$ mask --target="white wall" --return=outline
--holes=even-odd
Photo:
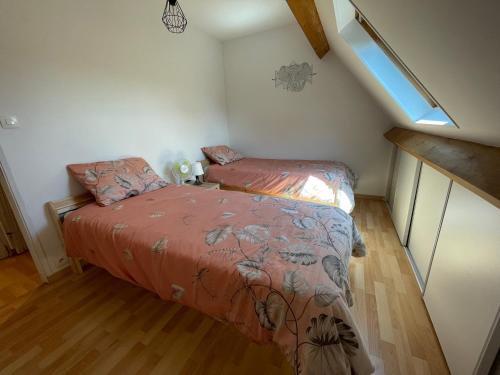
[[[81,188],[68,176],[65,164],[110,159],[131,155],[144,156],[160,174],[165,174],[168,163],[182,156],[195,160],[201,158],[200,146],[228,143],[226,119],[222,46],[217,40],[197,31],[191,24],[183,35],[170,34],[160,21],[165,1],[101,0],[0,0],[0,115],[16,115],[22,128],[13,130],[0,130],[0,146],[6,158],[20,197],[49,261],[50,272],[54,272],[66,265],[64,254],[44,206],[46,202],[80,192]]]
[[[322,60],[318,59],[299,26],[292,25],[229,41],[224,43],[224,57],[229,134],[232,146],[247,156],[282,158],[324,159],[344,161],[359,174],[358,192],[363,194],[384,195],[391,152],[389,144],[383,137],[384,132],[391,127],[390,117],[359,83],[333,52],[328,53]],[[302,92],[289,92],[280,88],[275,88],[272,80],[275,70],[294,61],[298,63],[307,62],[312,64],[316,73],[312,85],[308,83]]]
[[[316,4],[329,41],[346,64],[385,107],[399,125],[416,130],[437,134],[443,136],[479,142],[491,145],[500,145],[500,70],[497,65],[500,60],[498,17],[500,6],[497,1],[487,1],[476,4],[472,2],[449,0],[381,0],[377,1],[361,0],[354,1],[377,30],[456,122],[460,128],[413,124],[377,81],[359,61],[337,32],[334,9],[332,0],[316,0]]]

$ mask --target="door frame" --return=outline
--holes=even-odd
[[[15,218],[20,229],[36,268],[42,281],[46,283],[49,281],[47,277],[50,273],[50,270],[46,256],[36,234],[34,227],[27,213],[26,209],[19,192],[14,182],[13,176],[10,170],[5,156],[1,147],[0,148],[0,187],[2,188],[13,211]]]

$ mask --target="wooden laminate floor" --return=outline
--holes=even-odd
[[[34,264],[28,252],[22,254],[0,260],[0,324],[6,320],[20,307],[24,305],[32,293],[42,284]]]
[[[51,284],[39,287],[0,328],[0,374],[252,374],[292,374],[291,369],[277,349],[271,346],[258,346],[250,342],[235,330],[181,305],[161,301],[153,294],[112,277],[103,270],[92,267],[81,275],[69,275]],[[379,374],[449,374],[408,262],[399,244],[384,202],[360,199],[354,214],[368,246],[369,254],[366,258],[353,259],[351,266],[351,279],[355,297],[354,312]]]

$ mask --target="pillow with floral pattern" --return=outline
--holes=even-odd
[[[224,145],[209,147],[204,147],[200,150],[205,154],[207,158],[216,163],[222,165],[228,164],[244,158],[241,154],[233,150],[229,147]]]
[[[113,203],[130,197],[157,190],[166,186],[167,182],[155,173],[148,163],[143,158],[128,158],[112,161],[104,161],[92,163],[78,164],[72,164],[67,166],[69,171],[84,188],[94,195],[97,203],[102,206],[107,206]]]

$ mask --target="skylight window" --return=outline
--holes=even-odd
[[[386,42],[357,8],[348,0],[333,0],[339,33],[351,47],[358,57],[410,119],[414,124],[431,125],[454,126],[455,124],[435,99]]]

